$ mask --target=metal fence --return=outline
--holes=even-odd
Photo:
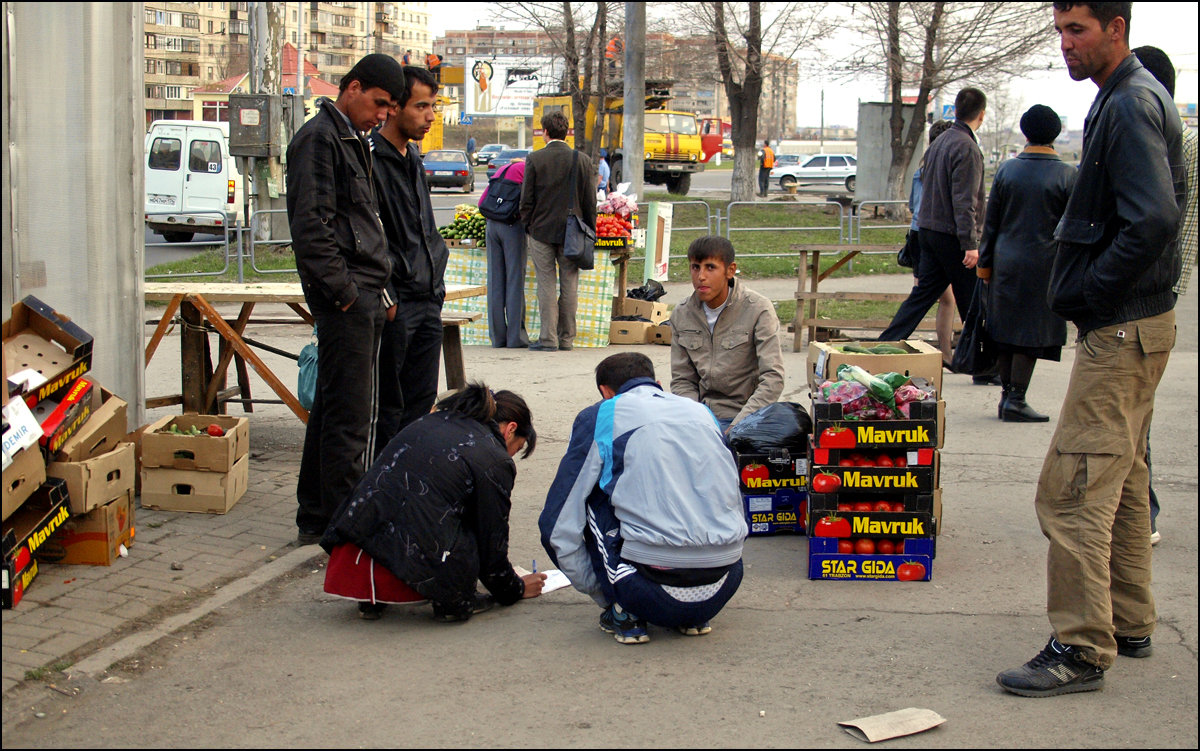
[[[228,216],[224,211],[215,210],[211,211],[187,211],[147,212],[145,217],[165,216],[216,217],[222,221],[222,232],[220,241],[204,240],[193,240],[186,242],[147,242],[145,247],[163,247],[176,249],[218,246],[223,249],[224,266],[218,271],[157,274],[145,274],[145,279],[170,279],[218,276],[227,272],[230,266],[231,253],[241,244],[237,241],[240,236],[241,228],[236,219],[232,225],[228,221]],[[192,225],[180,224],[180,231],[191,232],[202,231]]]

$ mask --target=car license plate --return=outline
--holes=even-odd
[[[682,165],[672,164],[667,166],[668,171],[678,171],[682,170]]]
[[[436,176],[451,176],[453,173],[450,171],[435,171],[434,174]]]
[[[173,205],[176,201],[175,196],[160,194],[150,194],[148,197],[148,202],[152,204]]]

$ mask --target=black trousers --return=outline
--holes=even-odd
[[[301,532],[322,533],[342,501],[351,493],[366,470],[368,461],[373,458],[373,444],[378,403],[376,365],[385,317],[379,292],[360,290],[360,294],[348,310],[344,312],[324,300],[309,299],[309,307],[315,319],[319,343],[317,389],[307,425],[297,488],[297,525]]]
[[[759,193],[763,195],[768,194],[769,188],[770,168],[760,167],[758,173],[758,177]]]
[[[436,398],[440,368],[440,358],[442,342],[441,302],[433,300],[400,300],[393,321],[385,322],[378,364],[379,382],[379,414],[374,459],[381,453],[393,437],[412,421],[429,412]]]
[[[922,228],[918,234],[920,257],[916,267],[920,270],[917,285],[913,287],[908,298],[902,303],[889,326],[879,337],[879,341],[898,341],[910,337],[930,309],[937,301],[948,285],[952,287],[960,318],[965,321],[976,284],[975,270],[963,266],[964,253],[957,236]]]

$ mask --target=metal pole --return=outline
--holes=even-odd
[[[625,57],[624,94],[622,141],[622,181],[631,183],[631,191],[643,201],[644,175],[644,137],[645,87],[645,30],[646,26],[645,3],[628,1],[625,5],[626,16],[624,53]]]

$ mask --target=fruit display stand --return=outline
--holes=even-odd
[[[930,378],[908,378],[914,400],[884,410],[859,397],[848,403],[827,400],[827,389],[814,388],[813,409],[814,426],[810,446],[808,514],[810,580],[858,580],[929,581],[932,577],[932,565],[942,518],[939,482],[941,448],[945,430],[945,406]],[[856,355],[856,365],[873,375],[896,372],[884,369],[902,355]],[[925,362],[909,361],[905,367],[925,372]],[[936,367],[940,373],[940,356],[936,356]]]

